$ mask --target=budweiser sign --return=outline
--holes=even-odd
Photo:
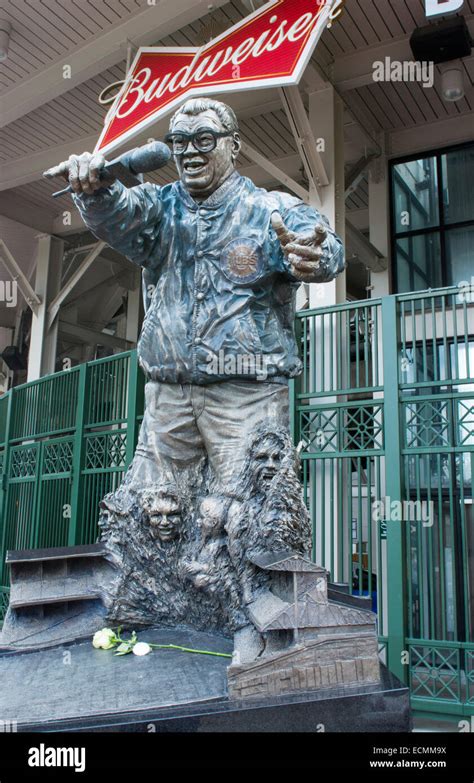
[[[139,49],[125,81],[106,118],[105,125],[95,150],[109,152],[157,121],[161,117],[169,113],[186,98],[198,95],[221,93],[275,86],[285,86],[297,83],[324,29],[342,12],[346,0],[272,0],[264,6],[206,45],[200,48],[144,47]]]

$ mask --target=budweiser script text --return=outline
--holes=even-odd
[[[224,40],[223,46],[210,54],[206,54],[206,47],[197,50],[191,62],[176,71],[171,70],[161,77],[156,77],[151,67],[144,67],[124,80],[107,86],[99,96],[99,102],[104,105],[115,101],[115,96],[110,97],[110,92],[126,84],[128,86],[114,112],[115,119],[125,118],[135,113],[142,104],[148,104],[155,100],[198,85],[206,86],[206,81],[230,65],[234,70],[231,76],[238,81],[241,66],[250,59],[257,59],[267,52],[275,53],[286,43],[293,44],[307,36],[317,22],[330,24],[343,12],[345,0],[314,0],[314,11],[304,13],[291,23],[276,12],[269,19],[269,26],[256,38],[252,35],[235,45]]]

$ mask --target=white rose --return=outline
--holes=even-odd
[[[142,656],[146,655],[151,652],[152,649],[149,644],[148,644],[144,642],[139,642],[135,644],[133,648],[133,652],[135,655]]]
[[[94,648],[107,650],[113,647],[115,643],[115,634],[113,630],[105,628],[94,634],[92,643]]]

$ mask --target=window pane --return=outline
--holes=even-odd
[[[394,219],[395,229],[397,233],[434,226],[439,222],[437,170],[435,158],[425,158],[421,160],[398,164],[393,168],[394,180]]]
[[[460,222],[467,220],[474,220],[474,146],[464,149],[456,150],[442,156],[444,214],[446,223]]]
[[[398,293],[441,287],[442,283],[440,252],[440,237],[438,233],[429,233],[431,234],[399,239],[396,243],[396,256]]]
[[[445,235],[446,241],[446,249],[448,273],[448,284],[453,285],[457,285],[463,282],[471,283],[474,275],[474,226],[469,228],[457,229],[447,231]]]

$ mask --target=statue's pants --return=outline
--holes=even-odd
[[[141,460],[150,461],[159,467],[169,461],[177,468],[186,467],[199,462],[203,456],[207,456],[217,478],[223,485],[238,478],[244,458],[246,441],[257,426],[267,422],[270,428],[279,427],[289,428],[289,401],[287,384],[256,381],[219,381],[205,386],[192,384],[172,384],[148,381],[145,388],[145,412],[140,431],[133,467],[138,474]]]

